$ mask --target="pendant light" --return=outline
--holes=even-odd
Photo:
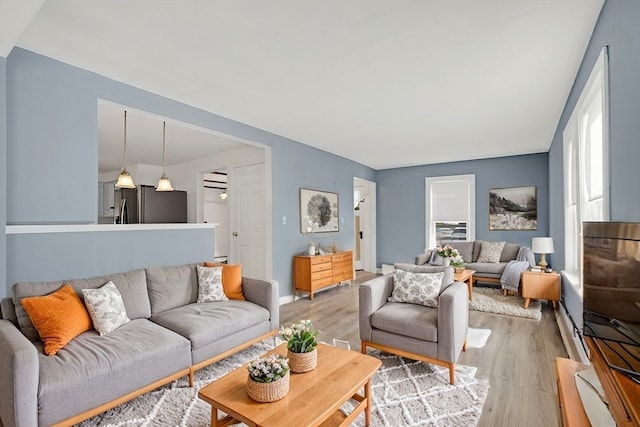
[[[174,191],[174,190],[169,179],[166,175],[165,170],[165,140],[166,126],[166,122],[163,122],[163,172],[158,182],[157,186],[156,191]]]
[[[131,189],[136,187],[131,176],[126,169],[126,161],[127,123],[127,113],[125,109],[124,114],[124,139],[123,162],[123,167],[121,172],[115,185],[115,187],[120,188],[127,188]]]

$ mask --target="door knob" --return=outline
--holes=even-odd
[[[235,237],[238,237],[238,232],[234,232],[231,234]]]

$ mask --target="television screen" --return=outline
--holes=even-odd
[[[640,223],[610,222],[584,222],[583,227],[583,319],[584,335],[600,339],[599,345],[611,367],[626,373],[635,378],[640,379]]]

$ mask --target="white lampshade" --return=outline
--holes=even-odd
[[[549,254],[554,252],[553,238],[549,237],[533,237],[532,240],[532,244],[531,248],[532,252],[540,254]]]
[[[136,188],[135,184],[133,183],[133,179],[126,169],[123,169],[121,173],[118,178],[117,182],[115,185],[116,188],[130,188],[128,189]]]
[[[174,189],[170,181],[166,175],[162,173],[162,175],[158,182],[156,189],[156,191],[160,192],[165,191],[174,191]]]

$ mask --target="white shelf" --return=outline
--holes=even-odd
[[[180,223],[178,224],[79,224],[57,225],[8,225],[5,229],[5,234],[34,234],[57,233],[88,232],[111,232],[134,231],[171,230],[206,229],[217,227],[218,223]]]

